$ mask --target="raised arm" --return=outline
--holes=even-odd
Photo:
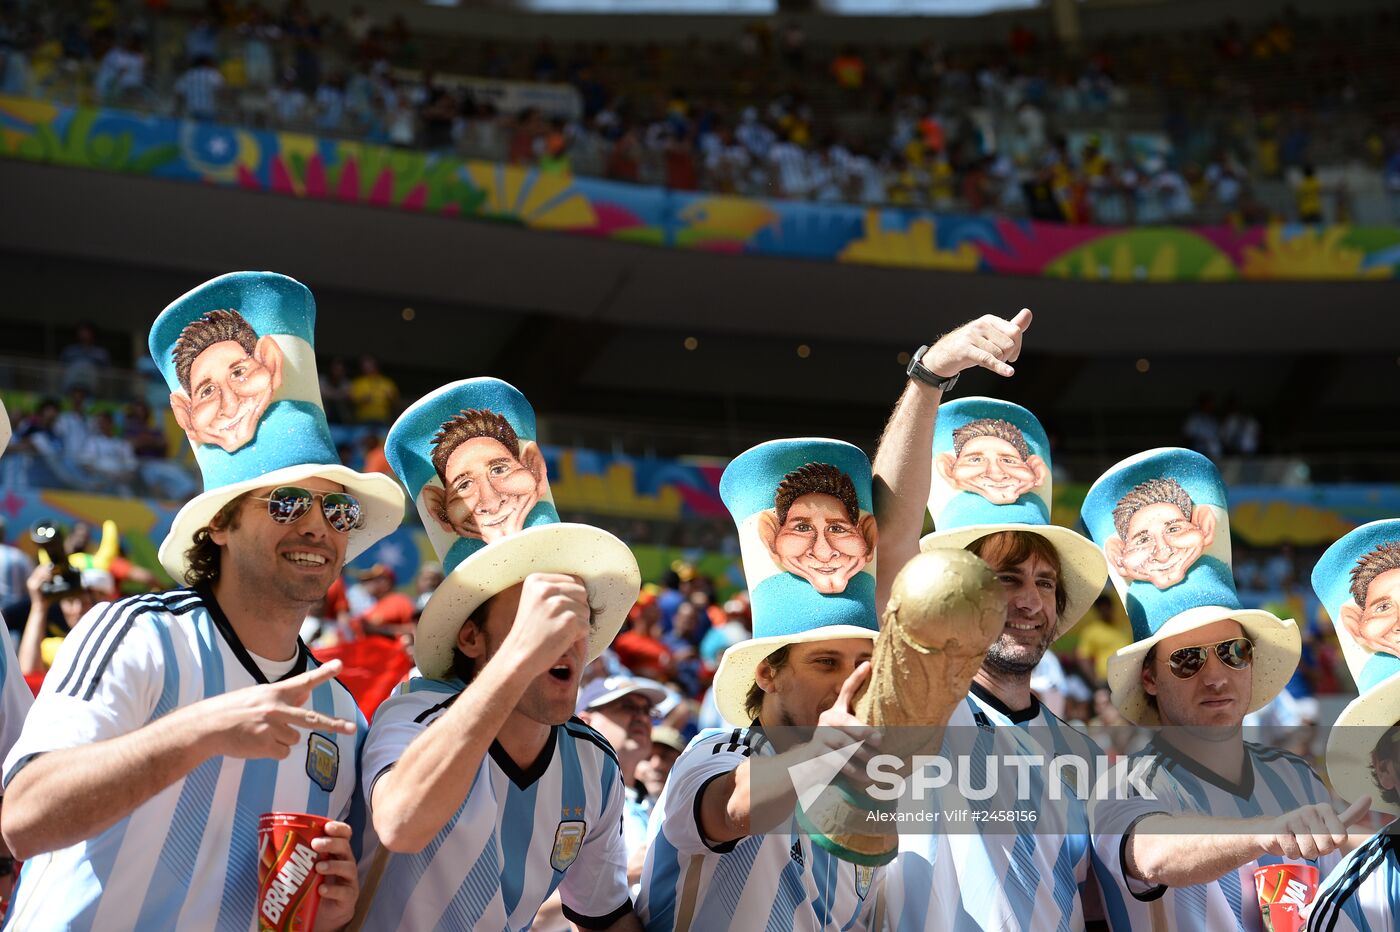
[[[894,577],[918,551],[932,475],[932,444],[936,412],[943,393],[935,387],[910,378],[881,437],[873,464],[876,517],[879,529],[876,610],[882,616]],[[1007,378],[1015,373],[1010,364],[1018,359],[1023,335],[1033,319],[1030,309],[1023,309],[1009,321],[987,314],[940,337],[921,358],[923,366],[944,379],[978,365]]]
[[[1279,816],[1226,820],[1208,816],[1155,814],[1141,819],[1133,828],[1124,847],[1124,871],[1135,880],[1156,886],[1181,887],[1211,882],[1265,855],[1294,859],[1316,859],[1344,847],[1348,841],[1348,827],[1367,818],[1372,800],[1364,796],[1339,815],[1328,802],[1305,806]]]
[[[284,759],[303,738],[297,729],[318,729],[354,734],[356,724],[302,708],[316,686],[333,678],[342,668],[337,661],[282,682],[250,687],[181,707],[144,727],[110,739],[35,755],[9,780],[0,812],[0,829],[15,858],[23,860],[94,837],[213,756]],[[49,697],[41,697],[34,710]]]
[[[371,814],[378,837],[392,852],[411,853],[420,851],[437,835],[467,799],[482,761],[529,684],[556,664],[571,644],[588,638],[590,614],[586,588],[576,577],[557,574],[534,574],[525,579],[515,620],[498,650],[480,669],[457,701],[440,717],[413,739],[393,768],[384,772],[373,785]]]

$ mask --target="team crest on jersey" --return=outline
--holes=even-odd
[[[875,870],[874,866],[862,865],[855,865],[856,875],[856,891],[859,898],[863,900],[869,892]]]
[[[566,820],[559,823],[556,833],[550,861],[552,867],[555,871],[564,872],[577,857],[581,849],[586,830],[586,822],[581,820]]]
[[[333,739],[319,733],[313,732],[308,735],[308,748],[306,764],[306,772],[310,779],[326,792],[331,792],[337,781],[339,765],[339,746]]]

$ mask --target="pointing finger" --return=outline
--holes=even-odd
[[[1019,330],[1023,332],[1030,326],[1033,316],[1032,311],[1028,308],[1023,308],[1009,321]]]
[[[332,679],[340,673],[343,667],[342,661],[335,659],[278,684],[286,690],[294,694],[300,693],[304,695],[309,693],[315,687]]]

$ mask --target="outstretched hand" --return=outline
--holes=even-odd
[[[984,315],[963,325],[940,338],[926,353],[921,361],[924,366],[940,377],[949,378],[968,368],[979,366],[1004,377],[1013,376],[1015,369],[1009,364],[1017,361],[1021,350],[1023,335],[1030,325],[1033,315],[1029,308],[1023,308],[1009,321],[994,315]]]

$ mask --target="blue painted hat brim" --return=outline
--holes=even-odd
[[[1160,724],[1156,711],[1149,704],[1141,683],[1142,662],[1149,649],[1160,641],[1227,619],[1237,620],[1255,645],[1251,703],[1245,714],[1259,710],[1272,701],[1293,676],[1301,656],[1301,637],[1294,619],[1283,619],[1259,609],[1241,609],[1222,606],[1200,606],[1180,613],[1167,620],[1153,635],[1119,649],[1109,660],[1107,676],[1113,703],[1124,717],[1135,724],[1152,727]]]
[[[1377,736],[1400,720],[1400,672],[1384,680],[1349,703],[1338,717],[1329,734],[1325,755],[1327,772],[1335,793],[1350,804],[1364,795],[1372,796],[1372,810],[1400,815],[1400,805],[1383,801],[1371,774],[1371,754],[1374,749],[1348,730],[1352,728],[1373,729],[1369,734]]]

